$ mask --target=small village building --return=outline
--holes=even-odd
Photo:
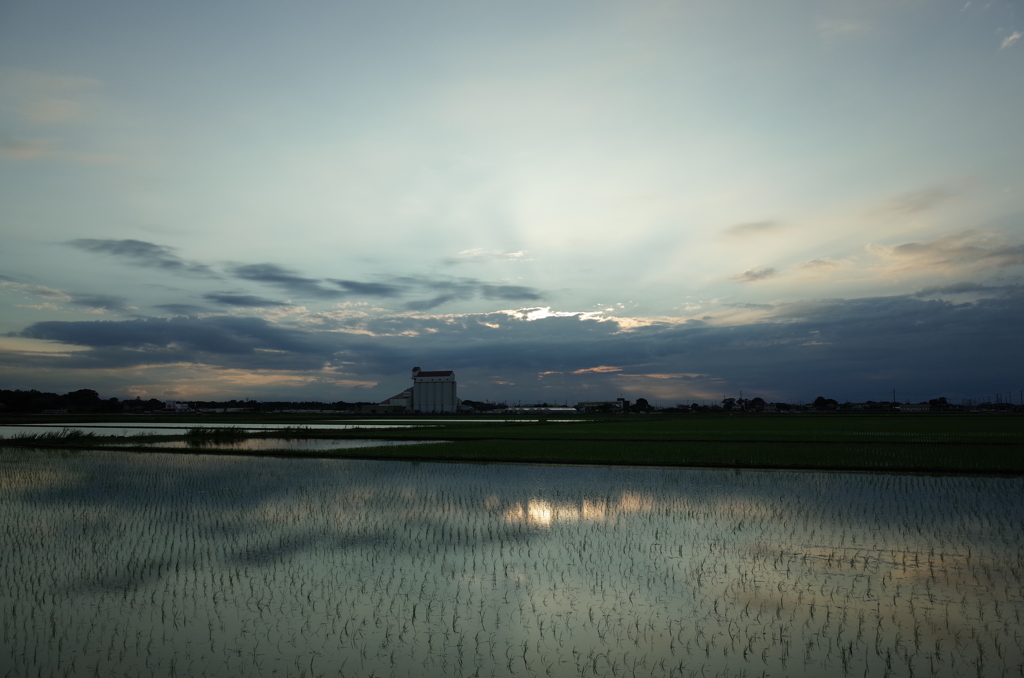
[[[413,388],[411,387],[402,392],[381,402],[379,405],[394,408],[394,411],[409,411],[412,401]]]
[[[604,412],[623,413],[629,411],[630,402],[626,399],[620,397],[614,401],[584,401],[577,404],[576,408],[585,412]]]

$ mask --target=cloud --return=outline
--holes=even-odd
[[[116,106],[101,96],[102,83],[94,79],[45,73],[15,68],[0,68],[0,110],[14,115],[8,115],[9,123],[17,120],[25,136],[0,139],[0,154],[13,160],[28,161],[47,159],[82,164],[110,164],[122,162],[127,158],[117,153],[76,150],[73,146],[80,144],[93,148],[111,142],[116,135],[109,133],[125,120]],[[33,133],[44,127],[49,134],[38,136]],[[64,137],[52,136],[53,132],[66,133]]]
[[[651,374],[622,374],[623,377],[637,378],[656,379],[687,380],[693,380],[707,378],[712,375],[697,373],[671,373],[667,374],[661,373],[653,373]]]
[[[512,300],[519,301],[528,300],[533,301],[542,299],[542,295],[529,287],[521,286],[499,285],[491,285],[485,284],[481,286],[481,296],[486,299],[497,300]]]
[[[802,268],[832,268],[841,265],[841,261],[829,258],[816,258],[818,259],[809,260],[798,265]]]
[[[1014,44],[1022,37],[1024,37],[1024,33],[1018,31],[1014,31],[1011,35],[1005,38],[1002,42],[1000,48],[1004,49],[1008,48]]]
[[[119,311],[136,310],[136,307],[129,306],[126,299],[122,297],[107,295],[71,294],[68,302],[74,305],[97,311]]]
[[[774,276],[778,273],[775,268],[761,268],[757,269],[751,269],[731,277],[730,279],[745,283],[748,282],[757,282]]]
[[[930,210],[952,199],[956,195],[945,188],[929,188],[906,192],[892,197],[869,211],[871,216],[894,217],[907,217]]]
[[[277,369],[309,380],[308,397],[345,399],[334,380],[382,383],[381,399],[406,382],[411,365],[442,365],[457,371],[463,397],[502,398],[511,393],[523,398],[591,400],[611,397],[621,389],[656,398],[714,397],[733,388],[790,400],[820,394],[839,399],[868,399],[894,387],[932,397],[985,389],[1022,364],[1017,339],[1024,331],[1024,292],[1003,289],[998,296],[959,303],[913,296],[811,300],[779,305],[759,321],[720,327],[696,323],[659,323],[629,328],[617,320],[570,311],[533,314],[535,309],[441,316],[399,314],[346,319],[349,332],[330,324],[289,327],[262,319],[229,316],[35,323],[13,336],[59,342],[84,348],[59,354],[0,353],[0,366],[8,382],[12,374],[70,374],[69,370],[93,370],[99,387],[106,370],[176,365],[214,378],[219,370],[248,370],[257,375]],[[603,374],[616,382],[612,385],[594,377]]]
[[[763,221],[743,223],[737,224],[725,229],[724,234],[731,237],[744,237],[767,233],[779,230],[783,226],[778,221]]]
[[[138,309],[129,305],[124,297],[112,295],[77,293],[70,293],[57,289],[29,283],[23,283],[4,276],[0,276],[0,288],[9,289],[44,299],[49,303],[36,306],[24,306],[30,308],[54,310],[60,310],[59,304],[68,304],[87,309],[93,312],[102,312],[107,311],[118,312]]]
[[[902,243],[894,246],[869,245],[867,251],[891,262],[902,272],[918,270],[950,270],[958,268],[1005,268],[1024,264],[1024,245],[1007,243],[997,235],[970,231],[963,233],[945,236],[932,241]]]
[[[17,113],[22,120],[33,125],[60,125],[79,120],[85,116],[91,94],[102,87],[102,82],[91,78],[57,75],[15,68],[1,68],[0,73],[0,91],[3,95],[3,105]]]
[[[200,313],[207,312],[207,309],[201,306],[189,304],[169,303],[167,304],[160,304],[153,306],[153,307],[175,315],[193,315]]]
[[[55,154],[60,139],[50,138],[23,138],[3,137],[0,141],[0,151],[6,156],[18,160],[33,160]]]
[[[261,318],[224,316],[211,316],[203,318],[178,316],[173,318],[145,318],[117,321],[49,321],[36,323],[19,332],[10,333],[6,336],[45,340],[86,347],[90,350],[73,352],[72,367],[131,367],[150,364],[197,363],[226,367],[254,369],[318,369],[342,348],[342,340],[337,335],[299,330],[273,324]]]
[[[427,276],[422,275],[386,277],[382,280],[374,282],[330,278],[322,279],[303,276],[299,272],[273,263],[267,263],[239,264],[229,267],[228,271],[235,278],[272,286],[297,297],[329,300],[356,297],[396,298],[429,294],[426,298],[410,300],[404,304],[405,309],[418,311],[429,310],[450,302],[475,298],[509,301],[538,301],[544,297],[540,292],[528,286],[500,284],[467,277]],[[221,277],[208,265],[184,260],[176,254],[173,248],[139,240],[77,239],[66,243],[84,251],[118,257],[134,265],[159,268],[169,271],[206,277]],[[203,297],[215,303],[243,307],[279,307],[291,304],[242,293],[210,292]]]
[[[231,272],[238,278],[258,282],[274,286],[296,295],[300,296],[325,299],[338,298],[345,296],[341,291],[321,287],[321,280],[299,276],[292,270],[270,263],[242,265],[232,267]]]
[[[291,304],[272,300],[252,295],[221,293],[209,293],[202,295],[204,299],[220,304],[241,307],[265,308],[274,307],[290,306]]]
[[[175,254],[173,248],[133,239],[116,240],[112,239],[77,239],[66,243],[72,246],[88,252],[109,255],[123,259],[133,265],[155,268],[176,273],[209,277],[218,277],[208,265],[185,260]]]
[[[770,310],[776,307],[776,304],[760,303],[738,302],[734,303],[727,303],[722,305],[731,308],[736,308],[750,310]]]
[[[40,297],[49,300],[61,302],[66,302],[71,301],[72,296],[60,290],[30,283],[25,283],[3,275],[0,281],[0,288],[8,289]]]
[[[405,309],[415,311],[421,311],[430,310],[453,301],[470,298],[470,294],[457,293],[439,295],[429,299],[409,301],[404,304]]]
[[[944,286],[935,286],[927,287],[915,292],[913,296],[920,298],[922,297],[953,294],[961,294],[982,292],[987,293],[1007,289],[1017,289],[984,285],[972,282],[962,282]]]
[[[338,290],[321,287],[322,281],[318,279],[303,277],[288,269],[269,263],[233,267],[232,271],[237,277],[276,286],[298,296],[322,298],[361,297],[395,298],[421,295],[425,292],[431,294],[426,298],[414,299],[404,303],[403,307],[408,310],[419,311],[429,310],[451,302],[479,297],[490,300],[539,301],[543,296],[534,289],[526,286],[506,285],[485,282],[475,278],[426,276],[420,275],[391,277],[378,282],[369,282],[328,278],[325,282],[338,286]]]
[[[404,305],[406,309],[418,311],[429,310],[453,301],[464,300],[479,297],[491,300],[518,301],[534,301],[542,299],[543,295],[533,287],[487,283],[475,278],[453,277],[407,276],[393,280],[413,291],[418,290],[436,292],[431,298],[409,301]]]
[[[493,261],[526,261],[527,251],[506,252],[498,250],[486,250],[477,248],[460,251],[455,256],[443,258],[443,263],[450,265],[455,265],[467,263],[483,263]]]
[[[78,164],[107,165],[123,162],[125,158],[119,155],[108,153],[80,152],[65,150],[61,139],[51,137],[41,138],[23,138],[5,137],[0,140],[0,154],[15,160],[28,161],[47,158],[55,159]]]
[[[395,285],[383,283],[377,283],[361,282],[349,280],[327,279],[330,282],[337,285],[347,291],[360,296],[383,297],[396,297],[402,295],[404,291],[402,287]]]
[[[831,272],[839,268],[846,266],[850,262],[843,260],[824,257],[802,262],[796,265],[796,270],[812,278],[819,279],[826,277]]]
[[[614,373],[621,372],[624,368],[612,366],[601,365],[595,367],[579,369],[572,371],[572,374],[599,373]]]

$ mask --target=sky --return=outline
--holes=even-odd
[[[411,368],[455,370],[461,398],[502,402],[566,402],[643,397],[663,405],[758,396],[770,401],[929,399],[1019,395],[1024,385],[1024,6],[1019,0],[737,0],[393,1],[5,0],[0,12],[0,387],[65,392],[86,387],[117,398],[380,401],[410,386]]]

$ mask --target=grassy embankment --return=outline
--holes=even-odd
[[[294,424],[319,423],[323,419],[311,417],[281,419],[280,425],[293,424],[286,431],[246,434],[250,437],[265,437],[448,441],[436,445],[362,448],[312,452],[288,450],[244,453],[225,445],[218,449],[217,442],[240,438],[238,432],[217,428],[190,431],[185,438],[201,442],[203,452],[442,461],[698,466],[1024,474],[1024,417],[973,414],[821,415],[823,414],[742,416],[716,415],[671,417],[656,415],[588,419],[582,422],[531,421],[454,423],[442,418],[420,418],[430,428],[318,430],[304,429]],[[20,445],[102,447],[102,439],[84,436],[78,439],[21,440]],[[136,439],[139,445],[164,438],[150,437]],[[129,440],[121,437],[119,447]]]

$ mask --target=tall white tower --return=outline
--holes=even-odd
[[[411,409],[416,412],[438,413],[443,412],[456,412],[458,403],[456,392],[457,387],[453,371],[423,371],[418,367],[414,367],[412,371],[413,387]]]

